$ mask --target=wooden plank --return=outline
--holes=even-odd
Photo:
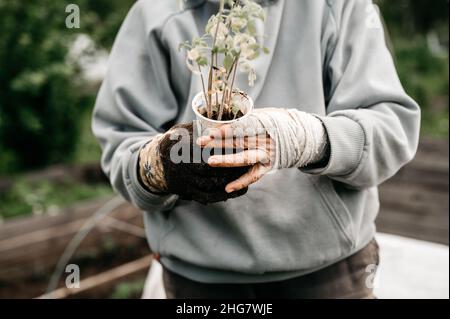
[[[38,244],[42,242],[53,240],[58,240],[67,236],[73,235],[80,230],[87,219],[76,219],[75,221],[45,228],[30,232],[26,232],[6,239],[0,240],[0,259],[11,250],[17,249],[21,249],[28,246]],[[123,220],[126,221],[136,216],[135,210],[124,205],[119,210],[115,210],[114,216],[119,217]]]
[[[420,151],[409,165],[413,167],[418,170],[421,170],[425,172],[436,172],[448,175],[449,171],[449,164],[448,160],[444,157],[439,157],[441,156],[433,153],[427,154],[422,150]]]
[[[419,144],[418,150],[416,155],[414,159],[407,166],[409,170],[420,171],[424,173],[435,173],[447,176],[448,181],[449,167],[449,140],[438,139],[422,138]]]
[[[53,271],[67,244],[67,242],[61,244],[56,241],[52,243],[47,241],[34,250],[32,249],[26,249],[23,254],[16,254],[8,260],[2,260],[0,268],[0,281],[9,282],[15,279],[30,277],[41,274]],[[71,260],[75,260],[87,254],[91,256],[101,255],[104,251],[108,249],[107,243],[116,247],[148,247],[146,239],[137,237],[115,230],[105,232],[94,229],[83,241],[75,253]]]
[[[61,209],[59,213],[55,215],[38,215],[12,218],[5,221],[4,223],[0,224],[0,240],[9,238],[36,231],[42,229],[50,228],[50,227],[69,223],[76,220],[85,219],[91,215],[108,201],[112,198],[108,197],[99,199],[82,202],[67,208]]]
[[[8,247],[1,252],[0,263],[1,267],[0,274],[7,270],[8,267],[15,267],[17,268],[26,267],[26,263],[33,261],[39,260],[46,264],[48,263],[49,257],[48,255],[54,255],[55,257],[50,259],[59,258],[65,248],[78,230],[80,228],[72,228],[66,233],[58,234],[45,240],[40,240],[37,242],[19,246]],[[122,232],[111,228],[103,227],[99,223],[87,236],[80,245],[80,249],[88,248],[91,246],[100,245],[102,237],[107,238],[106,236],[112,237],[116,237],[116,240],[120,240],[124,244],[130,242],[135,242],[135,236],[124,233],[125,236],[121,236]],[[133,219],[138,220],[138,217],[133,217]]]
[[[378,231],[402,236],[433,242],[449,245],[448,227],[449,227],[448,219],[440,224],[428,225],[422,225],[412,218],[405,218],[395,213],[397,212],[387,209],[383,209],[376,221],[377,229]]]
[[[423,138],[420,142],[417,154],[413,161],[400,170],[395,176],[380,186],[380,213],[376,222],[379,231],[440,243],[449,245],[449,217],[448,213],[449,207],[449,147],[448,140],[440,140]]]
[[[132,280],[139,278],[145,278],[152,261],[152,256],[148,255],[137,260],[130,262],[97,275],[92,276],[80,281],[80,288],[74,288],[70,289],[65,287],[56,290],[50,293],[38,297],[38,299],[54,299],[77,298],[100,298],[109,295],[112,291],[114,286],[121,282]]]
[[[432,192],[425,190],[418,185],[410,185],[407,187],[400,187],[396,185],[388,184],[380,188],[381,209],[387,208],[394,209],[400,212],[404,212],[409,218],[426,218],[434,223],[438,223],[448,217],[449,200],[448,193],[436,192]]]
[[[393,207],[387,207],[382,205],[381,208],[380,214],[378,218],[378,222],[385,221],[385,223],[397,222],[398,223],[403,223],[404,227],[410,229],[413,225],[417,225],[411,231],[412,233],[418,229],[423,229],[423,231],[430,229],[434,231],[437,230],[448,231],[449,223],[448,216],[443,216],[435,218],[431,218],[427,214],[417,215],[412,214],[408,211],[403,211],[397,208]]]
[[[448,158],[450,153],[449,146],[449,140],[447,139],[428,137],[422,136],[420,139],[419,144],[418,153],[425,153],[430,154],[430,153],[434,154],[443,158]]]
[[[102,204],[97,202],[96,205],[82,205],[82,209],[75,208],[71,209],[71,213],[64,217],[64,213],[54,216],[40,216],[29,221],[15,221],[13,226],[7,224],[0,227],[0,233],[3,228],[7,228],[9,235],[16,234],[0,240],[0,280],[8,281],[35,273],[39,273],[53,269],[57,261],[70,241],[84,224],[87,218],[93,214]],[[138,245],[146,240],[113,228],[104,224],[110,220],[102,220],[88,235],[80,245],[79,250],[89,250],[98,252],[102,250],[105,238],[111,240],[117,245]],[[143,224],[142,215],[137,208],[125,203],[113,211],[110,215],[123,223],[134,225],[143,230]],[[37,229],[33,231],[32,225],[38,225]],[[45,223],[50,224],[46,229]],[[27,230],[22,232],[22,227]]]
[[[429,188],[430,190],[435,191],[441,191],[448,192],[449,188],[448,178],[448,174],[441,172],[417,170],[412,164],[405,167],[392,178],[385,183],[391,183],[402,184],[399,186],[403,186],[410,184],[419,184]]]

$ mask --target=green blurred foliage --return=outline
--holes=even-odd
[[[76,140],[78,124],[73,120],[77,110],[77,101],[71,81],[77,74],[76,66],[64,63],[69,40],[61,26],[61,7],[50,0],[42,0],[35,2],[28,2],[0,0],[0,29],[2,30],[0,38],[0,123],[1,169],[9,171],[21,168],[32,167],[63,160],[73,150],[71,146]]]
[[[70,3],[76,3],[79,5],[82,12],[82,32],[90,35],[99,46],[106,48],[110,48],[114,41],[116,35],[128,11],[136,0],[79,0],[75,0]]]
[[[398,0],[394,1],[386,0],[376,0],[375,2],[379,5],[387,26],[393,48],[398,74],[407,92],[418,102],[422,109],[422,134],[438,137],[448,137],[449,127],[448,112],[449,98],[448,94],[449,78],[448,45],[449,41],[448,24],[448,0]],[[443,50],[438,53],[431,51],[427,38],[431,35],[438,39]]]
[[[74,155],[71,161],[74,164],[91,163],[100,160],[101,156],[101,150],[99,144],[97,140],[94,136],[91,130],[92,112],[92,107],[87,107],[80,116],[81,128],[79,137],[77,142]],[[87,105],[93,106],[95,102],[95,92],[91,97]]]
[[[74,1],[52,0],[21,1],[0,0],[0,173],[8,173],[31,169],[54,163],[70,160],[73,156],[80,132],[80,114],[91,107],[93,92],[83,92],[78,64],[67,61],[67,52],[76,35],[80,33],[87,33],[96,41],[99,47],[110,47],[124,17],[134,0],[102,0],[90,1],[86,0]],[[70,2],[80,6],[81,29],[68,29],[65,25],[66,14],[65,9]]]
[[[143,290],[144,290],[145,283],[145,279],[142,279],[138,280],[130,281],[118,284],[114,289],[110,297],[112,299],[137,299],[141,298]]]
[[[22,215],[35,214],[45,214],[59,211],[60,207],[65,207],[76,203],[80,201],[103,197],[111,196],[113,192],[110,186],[106,184],[94,184],[92,185],[77,183],[71,180],[68,180],[62,183],[53,183],[44,180],[32,183],[19,178],[14,184],[13,188],[8,191],[0,193],[0,220]]]
[[[394,0],[374,0],[375,4],[379,5],[384,17],[388,23],[391,31],[396,31],[403,32],[405,36],[418,33],[426,33],[437,28],[439,25],[448,25],[448,0]]]
[[[411,39],[400,39],[395,42],[395,50],[397,69],[401,80],[406,90],[419,104],[422,110],[422,133],[426,135],[438,137],[447,137],[449,124],[448,119],[448,99],[449,71],[448,56],[436,56],[431,53],[424,38],[416,37]]]

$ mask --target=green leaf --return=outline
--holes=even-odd
[[[203,57],[199,57],[196,61],[199,66],[205,66],[209,63],[208,62],[207,58],[202,56]]]
[[[240,110],[241,109],[240,106],[234,103],[231,106],[231,110],[234,115],[236,115]]]
[[[226,68],[227,72],[230,72],[232,66],[234,61],[234,57],[231,55],[229,54],[225,56],[224,61],[224,67]]]
[[[190,49],[191,47],[190,43],[188,42],[190,41],[185,41],[187,42],[180,43],[178,49],[178,51],[181,51],[183,49]]]
[[[260,54],[259,51],[254,51],[254,54],[253,54],[247,58],[250,60],[253,60],[259,57]]]
[[[247,26],[247,33],[252,36],[255,36],[257,32],[256,30],[256,26],[254,21],[253,20],[249,20]]]
[[[230,52],[231,55],[235,57],[238,57],[239,56],[239,52],[235,51],[237,50],[232,49]]]

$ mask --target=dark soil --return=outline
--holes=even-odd
[[[188,200],[193,200],[205,204],[223,201],[241,196],[247,192],[248,188],[235,192],[231,193],[225,193],[225,186],[229,183],[235,180],[248,171],[248,167],[232,168],[215,168],[210,166],[202,159],[201,163],[194,163],[190,160],[189,163],[174,163],[170,158],[170,151],[173,146],[178,143],[183,143],[181,134],[178,139],[172,140],[167,136],[160,142],[160,151],[164,169],[165,176],[168,187],[170,193],[174,193],[179,195],[181,199]],[[193,123],[178,125],[177,128],[185,128],[190,132],[189,147],[191,152],[190,159],[193,159],[193,152],[200,150],[193,138]],[[212,149],[209,149],[207,154],[211,155]]]
[[[244,115],[242,111],[238,111],[235,118],[234,114],[230,111],[226,110],[225,109],[222,115],[221,121],[228,121],[241,118]],[[214,120],[218,120],[218,112],[214,111],[213,110],[211,119]],[[201,116],[202,115],[207,118],[206,111],[201,112]]]

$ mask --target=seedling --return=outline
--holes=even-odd
[[[206,118],[217,121],[228,121],[238,119],[250,111],[253,106],[247,107],[250,101],[246,93],[235,87],[236,73],[243,73],[247,75],[249,86],[253,86],[256,79],[256,72],[252,63],[262,52],[269,53],[268,49],[259,45],[256,25],[258,20],[265,22],[265,14],[263,8],[253,0],[221,0],[218,13],[210,17],[205,29],[205,34],[180,44],[180,49],[187,49],[186,61],[187,67],[195,74],[200,76],[202,84],[202,101],[196,107],[199,114]]]

